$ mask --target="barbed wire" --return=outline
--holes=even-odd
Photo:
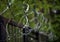
[[[40,14],[42,17],[42,22],[43,20],[46,24],[48,20],[47,21],[47,17],[46,19],[43,14],[39,13],[34,9],[33,8],[34,15],[34,19],[33,17],[31,21],[35,21],[36,25],[34,28],[35,29],[31,29],[27,28],[29,27],[29,22],[28,15],[31,15],[29,14],[28,13],[30,7],[29,4],[25,3],[22,4],[25,4],[26,9],[24,11],[24,15],[21,17],[20,22],[23,18],[24,20],[25,18],[26,22],[24,25],[23,29],[26,28],[26,33],[22,33],[21,31],[21,35],[29,35],[30,34],[32,30],[39,30],[42,25],[39,21],[38,17],[39,17]],[[10,1],[9,4],[8,4],[6,9],[0,14],[1,15],[7,11],[10,7],[12,4]],[[7,27],[6,28],[7,34],[9,38],[10,38]]]

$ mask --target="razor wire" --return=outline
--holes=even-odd
[[[28,26],[29,28],[29,20],[27,14],[29,13],[27,13],[29,10],[29,4],[23,3],[24,5],[24,9],[25,9],[24,13],[24,17],[26,21],[25,26],[24,24],[23,30],[25,27],[26,33],[23,33],[21,32],[22,35],[27,35],[31,33],[32,29],[29,30]]]
[[[47,21],[47,17],[46,19],[43,14],[37,12],[35,8],[33,6],[33,10],[32,10],[34,13],[34,18],[31,19],[30,22],[35,21],[35,25],[36,24],[34,28],[35,29],[31,29],[27,28],[29,27],[29,22],[28,15],[31,15],[29,14],[28,13],[30,7],[28,3],[23,3],[24,5],[25,10],[24,11],[24,15],[21,17],[20,21],[21,23],[22,19],[25,19],[26,21],[23,28],[26,28],[26,33],[24,33],[20,32],[22,36],[19,37],[22,37],[24,35],[29,35],[30,34],[32,30],[39,30],[41,28],[42,24],[40,23],[38,18],[40,14],[42,17],[42,22],[43,20],[46,24],[48,20]],[[8,4],[6,8],[0,15],[1,15],[7,11],[12,4],[14,2],[8,2]],[[6,26],[6,30],[9,40],[10,38],[7,27],[8,23]],[[8,22],[9,22],[9,21],[8,20]],[[16,34],[15,33],[15,35],[16,35]]]
[[[26,19],[26,23],[24,27],[22,28],[29,27],[29,22],[27,21],[29,21],[27,16],[31,14],[25,14],[27,13],[29,9],[29,5],[27,4],[24,5],[28,7],[25,9],[24,16],[21,16],[23,17],[19,20],[21,20],[25,18]],[[34,15],[35,17],[30,21],[35,21],[36,24],[36,27],[34,28],[35,30],[39,28],[38,27],[40,28],[41,27],[39,21],[38,23],[38,18],[39,14],[37,13],[35,9],[33,9]],[[9,6],[7,6],[7,8],[0,14],[2,14],[8,10],[12,3],[10,2],[9,1]],[[44,21],[44,17],[42,13],[42,15]],[[23,35],[25,35],[24,33]],[[37,20],[35,20],[35,19],[36,19]],[[46,21],[47,21],[47,20],[46,19]],[[30,32],[31,32],[31,31],[30,30]],[[28,32],[28,34],[29,34],[29,33]]]
[[[36,25],[34,28],[35,29],[29,29],[31,30],[28,29],[29,25],[28,17],[27,16],[31,14],[24,14],[24,17],[23,15],[20,21],[21,23],[22,18],[23,20],[25,15],[26,22],[25,26],[22,28],[26,28],[28,30],[25,30],[29,32],[25,34],[24,32],[24,34],[21,32],[22,35],[26,35],[30,34],[32,30],[39,30],[41,28],[42,24],[40,24],[38,17],[40,14],[42,17],[42,21],[45,21],[46,24],[48,22],[47,18],[45,18],[43,14],[39,13],[33,8],[33,10],[32,10],[34,13],[34,18],[31,19],[30,22],[35,21]],[[27,7],[30,7],[27,5],[26,3]],[[27,10],[27,9],[26,8],[26,10]],[[25,10],[25,12],[26,12],[26,11]]]

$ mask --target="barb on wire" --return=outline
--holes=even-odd
[[[4,14],[9,8],[12,4],[11,2],[8,2],[8,4],[6,8],[0,13],[0,15]]]
[[[25,33],[22,33],[21,31],[21,35],[28,35],[34,30],[28,27],[25,27],[23,29],[25,28]]]

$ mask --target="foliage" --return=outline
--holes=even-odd
[[[35,28],[36,27],[36,24],[35,21],[33,19],[35,18],[34,14],[36,13],[33,11],[34,10],[34,4],[36,8],[35,9],[37,13],[39,13],[39,16],[37,17],[38,18],[38,22],[40,23],[41,27],[39,28],[39,31],[42,31],[46,33],[49,33],[52,32],[54,37],[56,36],[56,38],[54,40],[57,40],[53,42],[59,42],[60,39],[60,28],[59,28],[60,27],[60,15],[57,15],[57,14],[53,14],[53,17],[51,18],[49,14],[49,7],[51,7],[52,9],[60,9],[60,1],[59,0],[0,0],[0,14],[3,10],[6,9],[7,6],[10,1],[12,4],[9,8],[4,14],[2,14],[4,17],[15,20],[16,22],[20,23],[20,22],[24,24],[26,23],[25,17],[24,17],[25,12],[24,12],[24,5],[26,3],[29,4],[29,9],[28,12],[26,14],[28,14],[27,18],[28,17],[29,20],[29,25],[30,27]],[[15,30],[17,30],[18,31],[18,29],[15,27],[14,28],[16,28],[16,29],[13,29],[15,33],[16,32]],[[44,9],[44,12],[41,12],[42,7]],[[41,12],[41,14],[39,12]],[[22,17],[24,18],[22,19]],[[14,33],[12,33],[13,35]],[[17,32],[19,34],[19,33]],[[24,3],[24,4],[23,3]],[[11,27],[10,27],[11,28]],[[13,28],[13,27],[12,27]],[[11,29],[12,30],[12,29]]]

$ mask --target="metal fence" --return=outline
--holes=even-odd
[[[5,40],[3,41],[0,40],[0,42],[48,42],[48,37],[47,34],[43,33],[43,32],[39,32],[39,30],[41,26],[41,25],[38,18],[39,17],[39,14],[36,12],[36,10],[35,10],[36,7],[35,7],[35,5],[33,6],[34,18],[31,21],[35,21],[36,26],[35,27],[34,29],[29,26],[29,20],[27,15],[30,15],[26,13],[28,12],[29,9],[29,5],[25,3],[24,6],[25,7],[25,10],[24,10],[24,16],[22,16],[26,20],[26,22],[24,26],[23,24],[19,24],[12,20],[10,19],[7,19],[5,17],[1,16],[4,12],[6,12],[7,9],[9,9],[9,8],[11,4],[9,4],[9,6],[7,6],[7,8],[0,14],[0,24],[1,26],[0,27],[1,27],[1,29],[2,30],[1,33],[3,37],[7,37],[7,38],[5,38]],[[46,24],[47,20],[46,18],[44,18],[43,14],[41,15],[42,21],[45,21]],[[3,31],[5,30],[5,33],[7,33],[7,35],[6,34],[4,34],[4,32]],[[4,28],[4,30],[2,28]],[[1,24],[1,23],[3,23]],[[4,35],[6,35],[4,36]],[[2,39],[3,40],[3,38]],[[46,20],[46,21],[45,20]],[[3,25],[3,26],[2,25]],[[0,36],[1,37],[1,36]],[[0,38],[1,39],[1,38]]]
[[[18,42],[48,42],[48,36],[45,33],[42,32],[39,32],[38,30],[35,29],[32,29],[31,27],[27,27],[23,25],[22,24],[19,25],[15,22],[14,21],[10,20],[10,22],[8,23],[9,25],[6,26],[6,23],[9,20],[3,17],[3,16],[0,16],[1,19],[0,19],[0,23],[2,23],[2,24],[0,24],[0,27],[1,27],[1,36],[0,36],[0,41],[3,42],[7,41],[7,42],[17,42],[18,41]],[[6,33],[7,33],[7,36],[6,36]],[[10,27],[9,25],[11,25]],[[5,37],[7,37],[7,39]],[[3,41],[3,40],[5,40],[5,41]],[[20,27],[20,28],[17,27]],[[7,28],[9,28],[7,29]],[[21,28],[21,30],[20,29]],[[3,22],[2,21],[3,21]],[[5,26],[6,26],[6,27]],[[15,26],[15,27],[14,27]],[[24,27],[23,26],[24,26]],[[2,36],[2,37],[1,37]],[[4,38],[4,39],[3,38]],[[2,41],[1,40],[2,40]]]
[[[42,32],[36,31],[34,30],[33,29],[29,35],[29,30],[32,30],[29,28],[30,29],[23,28],[20,32],[20,30],[16,28],[17,29],[13,28],[14,29],[10,28],[9,31],[10,32],[8,36],[7,42],[18,42],[16,41],[21,42],[48,42],[48,36]],[[11,30],[10,31],[10,29],[11,29]]]

